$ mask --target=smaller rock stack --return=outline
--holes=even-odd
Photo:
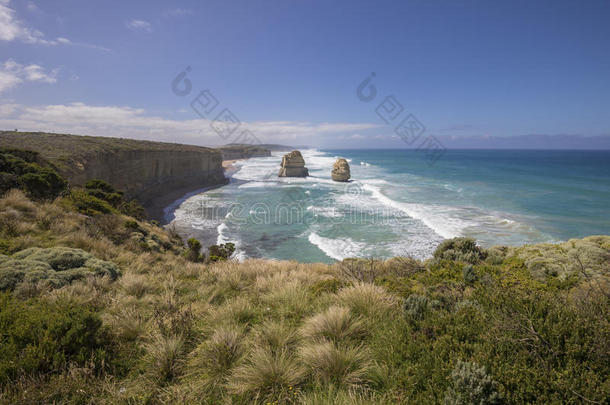
[[[348,163],[346,159],[340,158],[333,164],[333,167],[331,173],[332,180],[341,182],[345,182],[349,181],[351,175],[350,172],[350,168]]]
[[[308,170],[305,166],[305,162],[300,151],[296,150],[283,156],[281,166],[278,177],[308,177]]]

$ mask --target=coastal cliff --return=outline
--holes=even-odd
[[[219,149],[222,155],[222,160],[227,160],[246,159],[254,157],[266,157],[271,156],[271,151],[264,147],[256,145],[230,144],[229,145],[221,146]]]
[[[218,150],[204,147],[116,138],[81,136],[57,134],[16,132],[0,132],[0,147],[25,149],[35,151],[54,165],[61,174],[73,185],[83,185],[87,180],[95,178],[106,181],[118,189],[124,190],[127,197],[138,199],[147,209],[152,217],[160,219],[163,207],[187,192],[202,188],[218,185],[226,182],[222,167],[222,153]]]

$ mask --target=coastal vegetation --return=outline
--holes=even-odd
[[[30,192],[27,183],[16,181],[0,198],[0,403],[162,403],[309,404],[430,403],[462,404],[529,403],[607,403],[610,393],[610,236],[593,236],[559,244],[482,248],[473,239],[459,238],[443,242],[428,261],[399,257],[387,260],[349,259],[331,265],[250,259],[240,263],[230,259],[234,245],[213,246],[204,259],[196,239],[185,244],[177,235],[122,207],[123,195],[105,182],[92,181],[79,188],[67,186],[42,198]],[[33,162],[13,153],[11,159]],[[14,167],[3,173],[16,174]]]

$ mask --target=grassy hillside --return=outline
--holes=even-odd
[[[609,290],[610,236],[596,236],[555,245],[482,249],[469,239],[448,240],[439,246],[432,259],[422,262],[408,258],[347,260],[332,265],[260,260],[202,262],[195,243],[186,248],[180,238],[153,223],[131,217],[114,208],[106,212],[84,209],[113,196],[100,194],[104,186],[99,184],[77,205],[68,195],[31,201],[20,189],[7,192],[0,200],[0,403],[173,403],[296,404],[445,403],[449,404],[536,403],[607,403],[610,393],[610,294]]]
[[[208,148],[190,145],[156,142],[121,138],[88,136],[35,132],[0,131],[0,147],[31,150],[37,152],[45,159],[60,167],[64,164],[68,164],[90,154],[125,150],[138,151],[194,151]]]

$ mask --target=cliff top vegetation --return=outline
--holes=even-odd
[[[129,150],[134,151],[209,151],[213,148],[190,145],[158,142],[121,138],[75,135],[38,132],[0,131],[0,148],[10,148],[35,151],[39,153],[41,157],[61,167],[62,163],[71,161],[77,158],[97,153],[113,152]]]

